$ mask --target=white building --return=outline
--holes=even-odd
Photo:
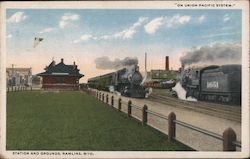
[[[6,68],[6,82],[7,86],[32,86],[32,68],[17,68],[11,67],[13,68]]]

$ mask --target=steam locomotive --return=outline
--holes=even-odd
[[[241,65],[223,65],[221,66],[214,65],[206,67],[182,71],[182,78],[181,80],[182,86],[187,92],[186,96],[188,97],[191,96],[197,98],[195,99],[204,100],[218,102],[222,103],[235,104],[241,104]]]
[[[121,95],[122,95],[135,98],[145,98],[146,92],[145,88],[141,85],[143,78],[140,72],[139,71],[139,67],[135,65],[132,66],[127,68],[124,68],[115,72],[110,73],[92,78],[91,77],[88,81],[88,87],[106,91],[112,91],[110,92],[116,91],[121,93]]]

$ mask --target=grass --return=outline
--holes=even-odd
[[[169,143],[165,135],[147,126],[142,126],[141,123],[132,118],[128,118],[125,113],[120,113],[110,107],[99,101],[94,97],[82,92],[74,92],[48,93],[36,91],[28,92],[16,92],[8,93],[7,98],[7,150],[89,150],[108,151],[145,150],[189,150],[191,149],[177,142]]]

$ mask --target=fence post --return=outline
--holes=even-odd
[[[148,110],[147,105],[144,105],[142,109],[142,123],[143,125],[147,123],[147,108]]]
[[[171,141],[176,137],[176,124],[174,120],[176,120],[176,116],[174,112],[171,112],[168,116],[168,140]]]
[[[236,151],[236,145],[232,142],[236,141],[236,135],[235,131],[231,128],[230,127],[226,129],[223,133],[223,151]]]
[[[109,101],[109,95],[107,93],[106,98],[106,102],[108,105]]]
[[[121,111],[121,98],[119,98],[118,101],[118,111]]]
[[[130,115],[131,117],[131,105],[132,103],[130,99],[128,102],[128,111],[127,109],[128,113],[127,111],[129,117]]]
[[[112,96],[111,99],[111,105],[113,108],[114,104],[114,96]]]
[[[101,100],[101,92],[99,92],[99,100]]]
[[[102,95],[102,100],[104,103],[104,92]]]

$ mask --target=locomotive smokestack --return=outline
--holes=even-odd
[[[169,56],[166,56],[165,69],[166,70],[168,71],[169,69]]]

